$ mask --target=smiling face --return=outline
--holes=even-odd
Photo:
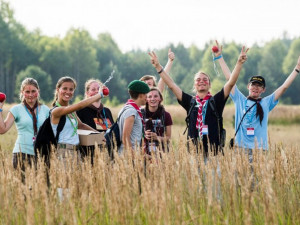
[[[162,100],[161,96],[158,90],[154,90],[150,91],[147,95],[147,102],[149,107],[156,108],[158,107]]]
[[[87,97],[91,97],[99,93],[100,85],[99,83],[95,81],[96,82],[92,82],[89,86],[88,90],[86,91],[86,95]]]
[[[63,82],[61,86],[58,89],[57,87],[58,99],[59,102],[63,102],[67,103],[72,99],[75,89],[75,84],[72,82]]]
[[[31,85],[25,85],[22,91],[23,98],[26,102],[26,103],[30,105],[34,105],[38,99],[39,95],[39,88],[38,90],[35,86]]]
[[[196,74],[194,80],[194,90],[197,92],[208,92],[211,86],[209,76],[201,72],[200,72]]]
[[[249,96],[255,99],[259,98],[261,95],[261,94],[265,92],[265,88],[262,84],[255,82],[251,82],[253,83],[249,83],[247,87],[249,91]]]

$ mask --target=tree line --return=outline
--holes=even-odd
[[[87,79],[92,78],[99,79],[104,82],[115,69],[114,77],[107,85],[110,90],[111,98],[105,99],[114,105],[125,102],[128,97],[127,90],[127,84],[132,80],[137,79],[146,74],[152,74],[159,78],[151,65],[147,51],[137,50],[122,53],[117,44],[109,33],[100,33],[96,39],[92,38],[88,31],[84,29],[71,28],[63,38],[43,36],[40,30],[29,31],[20,23],[15,20],[13,12],[7,2],[0,0],[0,91],[5,92],[9,103],[18,101],[18,95],[21,81],[26,77],[33,77],[39,82],[42,100],[48,102],[52,100],[56,82],[62,76],[70,76],[76,79],[78,85],[76,91],[77,96],[84,96],[84,84]],[[293,69],[300,54],[300,38],[288,38],[286,34],[283,37],[269,41],[262,46],[255,44],[249,47],[248,59],[237,83],[242,92],[246,92],[246,85],[251,75],[263,75],[266,80],[266,95],[271,93],[283,82]],[[192,92],[192,82],[194,74],[200,70],[204,71],[211,76],[212,84],[212,92],[221,88],[226,81],[216,62],[216,70],[214,67],[211,50],[214,40],[206,42],[203,50],[195,45],[186,47],[182,44],[170,45],[156,51],[163,65],[167,62],[168,48],[172,49],[176,56],[171,72],[171,76],[180,87],[188,93]],[[223,43],[223,56],[232,71],[240,51],[242,44],[233,42]],[[300,99],[298,95],[300,91],[300,81],[298,77],[280,100],[285,104],[300,104]],[[173,103],[177,100],[166,91],[165,98],[165,103]]]

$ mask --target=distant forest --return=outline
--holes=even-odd
[[[147,74],[151,74],[159,78],[151,64],[147,51],[137,50],[122,53],[117,44],[109,33],[102,33],[98,35],[97,39],[93,39],[87,30],[73,28],[69,30],[63,38],[45,36],[41,34],[40,30],[30,31],[26,30],[24,26],[15,20],[13,12],[7,2],[0,0],[0,91],[7,94],[7,103],[18,102],[18,95],[21,81],[26,77],[33,77],[39,82],[42,100],[48,102],[52,100],[55,86],[58,79],[63,76],[70,76],[76,79],[78,86],[76,90],[77,99],[82,98],[84,91],[84,82],[90,78],[97,78],[104,82],[115,69],[114,77],[107,85],[110,90],[110,98],[106,99],[107,103],[114,105],[125,102],[128,97],[127,86],[129,82]],[[247,94],[247,84],[250,76],[255,75],[265,76],[267,89],[264,97],[276,90],[293,70],[300,54],[300,38],[290,38],[282,34],[282,38],[271,40],[262,46],[255,44],[249,47],[248,57],[238,81],[238,85],[241,91]],[[170,44],[164,48],[156,50],[162,64],[165,65],[167,61],[168,50],[170,47],[176,56],[170,75],[184,91],[191,93],[193,84],[193,75],[200,70],[204,71],[211,76],[213,93],[224,85],[225,80],[220,68],[218,66],[219,76],[214,69],[211,50],[214,40],[206,42],[203,50],[194,45],[187,47],[182,44],[175,45]],[[223,56],[229,67],[232,70],[236,62],[242,46],[240,43],[223,43]],[[300,76],[294,82],[281,99],[282,104],[300,104]],[[166,91],[165,96],[165,103],[171,104],[175,102],[174,96]]]

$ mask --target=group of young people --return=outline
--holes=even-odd
[[[175,56],[173,52],[169,49],[167,66],[162,67],[155,52],[149,52],[150,59],[160,78],[157,86],[154,76],[147,75],[138,80],[131,81],[128,86],[129,98],[118,114],[118,123],[122,144],[118,150],[121,155],[125,150],[133,154],[140,148],[149,155],[159,150],[168,152],[171,135],[172,118],[169,112],[167,112],[162,104],[165,85],[173,92],[179,103],[187,112],[188,126],[188,138],[198,151],[203,151],[204,157],[208,157],[210,150],[214,155],[222,151],[224,134],[222,115],[227,99],[231,97],[235,105],[235,145],[240,148],[251,150],[256,149],[268,150],[268,137],[267,128],[269,112],[277,105],[280,97],[292,83],[300,71],[300,56],[294,69],[281,86],[270,95],[262,98],[261,94],[266,91],[266,80],[261,76],[252,76],[247,86],[249,92],[247,97],[239,91],[236,83],[243,65],[247,60],[247,53],[249,49],[242,49],[232,73],[228,67],[222,55],[222,47],[216,42],[218,49],[214,54],[214,60],[219,63],[227,81],[220,91],[213,95],[210,93],[211,83],[209,75],[201,71],[195,73],[193,85],[194,96],[184,92],[171,78],[170,72]],[[18,134],[13,151],[13,165],[15,169],[19,166],[24,167],[25,162],[31,164],[35,158],[34,151],[35,138],[40,127],[49,115],[51,119],[51,125],[55,136],[61,119],[66,121],[59,135],[56,152],[58,157],[63,160],[68,155],[80,160],[91,155],[92,163],[95,149],[93,146],[79,148],[79,137],[76,129],[81,129],[106,132],[115,121],[109,108],[103,106],[101,100],[104,96],[102,92],[103,84],[98,80],[87,80],[85,87],[85,99],[75,104],[70,104],[76,88],[76,81],[70,77],[62,77],[57,82],[51,111],[46,105],[39,103],[39,95],[40,91],[37,81],[32,78],[27,78],[22,82],[20,90],[20,99],[21,103],[12,107],[4,120],[2,113],[4,102],[0,102],[0,134],[6,133],[15,122]]]

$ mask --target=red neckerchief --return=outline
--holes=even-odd
[[[143,119],[143,116],[141,110],[135,102],[131,99],[129,99],[126,103],[126,105],[130,105],[134,107],[137,111],[141,119],[143,125],[143,129],[145,127],[145,123]]]
[[[203,107],[206,101],[212,97],[212,96],[209,91],[206,96],[201,100],[197,94],[196,99],[196,100],[199,106],[198,111],[196,126],[196,127],[200,132],[201,137],[202,135],[203,121],[203,117],[202,113]]]

